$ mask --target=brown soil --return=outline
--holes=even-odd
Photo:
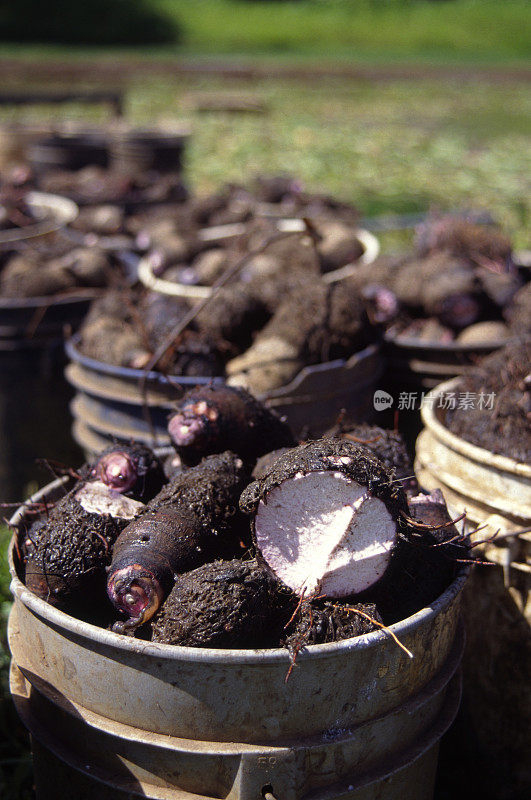
[[[338,426],[327,434],[356,443],[368,448],[389,469],[393,470],[397,478],[401,480],[402,487],[408,491],[418,491],[418,485],[413,473],[413,468],[404,439],[399,432],[364,423],[353,426],[349,425],[344,428]]]
[[[306,603],[302,603],[288,629],[283,643],[295,658],[299,649],[308,645],[338,641],[363,635],[379,628],[371,620],[382,623],[380,615],[375,605],[370,603],[355,603],[320,601],[316,600]]]
[[[478,367],[459,381],[458,393],[470,392],[475,394],[474,408],[459,408],[447,410],[446,424],[453,433],[493,453],[504,455],[527,464],[531,456],[531,428],[530,424],[531,410],[529,367],[531,360],[531,337],[512,342],[502,349],[484,359]],[[478,399],[482,394],[486,401],[494,393],[493,408],[479,408]]]

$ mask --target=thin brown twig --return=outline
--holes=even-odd
[[[375,438],[365,440],[358,437],[350,433],[344,433],[343,436],[351,441],[365,445],[373,443],[381,439],[381,435],[377,435]]]
[[[236,276],[249,260],[262,252],[275,242],[289,236],[300,235],[306,231],[280,231],[270,236],[259,246],[249,251],[234,264],[226,269],[214,283],[210,294],[199,302],[175,325],[156,350],[144,368],[143,374],[139,381],[139,387],[142,399],[143,415],[155,444],[157,440],[147,400],[147,378],[149,374],[172,346],[177,338],[206,306],[232,278]]]
[[[413,659],[414,655],[398,638],[388,627],[374,619],[367,614],[353,607],[345,606],[345,610],[353,612],[361,616],[369,621],[373,624],[378,627],[391,636],[391,637],[400,648],[407,654],[409,658]]]
[[[447,522],[440,525],[429,525],[418,521],[409,516],[403,511],[401,509],[400,513],[403,518],[410,524],[414,527],[424,530],[438,530],[442,528],[450,527],[454,525],[462,520],[466,518],[466,512],[464,512],[455,519]]]

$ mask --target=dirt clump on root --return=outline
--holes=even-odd
[[[83,606],[84,598],[89,605],[105,586],[105,569],[111,560],[112,546],[118,535],[131,520],[113,517],[108,514],[98,514],[86,511],[74,496],[76,487],[51,510],[47,519],[39,522],[28,530],[21,530],[22,549],[25,554],[25,583],[30,590],[54,604],[58,604],[73,601]]]
[[[405,491],[418,491],[418,485],[413,473],[413,468],[404,439],[398,431],[383,428],[365,423],[354,425],[337,425],[326,434],[327,435],[353,442],[369,449],[388,469],[393,470]]]
[[[200,464],[175,476],[158,494],[149,505],[149,509],[154,512],[166,506],[177,504],[181,507],[187,507],[200,521],[204,528],[210,530],[214,524],[219,534],[226,532],[235,526],[244,534],[249,527],[238,509],[238,499],[248,482],[249,476],[247,469],[241,460],[231,452],[227,451],[204,458]]]
[[[249,561],[232,560],[214,562],[177,577],[174,587],[152,625],[153,641],[195,647],[230,648],[252,648],[272,646],[278,643],[280,632],[296,604],[296,598],[286,590],[262,567],[255,560]]]
[[[309,602],[303,602],[289,625],[282,643],[294,657],[300,649],[308,645],[335,642],[369,633],[381,627],[375,623],[383,623],[375,604],[370,603],[360,604],[361,603],[335,602],[314,600]]]
[[[531,360],[531,336],[511,342],[504,348],[484,359],[479,366],[460,379],[458,389],[460,394],[468,392],[477,398],[483,397],[482,408],[478,401],[469,407],[459,407],[447,410],[445,423],[451,432],[471,443],[489,451],[527,464],[531,456],[530,438],[531,430],[530,418],[531,410],[531,383],[529,375],[529,367]]]

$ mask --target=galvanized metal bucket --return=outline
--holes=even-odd
[[[469,521],[482,526],[494,514],[498,519],[498,526],[502,525],[504,533],[531,526],[531,465],[488,451],[453,434],[444,424],[445,410],[439,407],[439,400],[449,392],[459,392],[459,378],[439,385],[423,403],[421,414],[425,427],[417,442],[417,454],[415,470],[420,483],[427,489],[441,488],[450,506],[455,509],[466,507]]]
[[[17,244],[23,242],[27,243],[42,239],[53,235],[70,223],[77,217],[78,211],[77,205],[70,199],[58,195],[32,191],[25,194],[25,202],[34,214],[37,221],[23,227],[8,229],[0,231],[0,250],[12,249]]]
[[[147,420],[139,383],[145,377],[142,370],[117,367],[85,357],[78,349],[79,337],[73,337],[66,343],[66,350],[71,363],[66,368],[66,378],[77,390],[71,409],[75,422],[74,434],[79,444],[89,453],[92,449],[84,433],[88,427],[90,435],[124,441],[134,438],[152,445],[154,431],[157,445],[168,444],[167,417],[176,399],[191,386],[209,384],[223,379],[166,376],[155,372],[148,374],[146,384],[151,426]],[[378,345],[371,345],[349,358],[306,367],[287,385],[271,392],[262,399],[279,414],[285,416],[296,434],[310,431],[317,436],[335,423],[342,409],[346,410],[349,420],[358,421],[370,418],[373,413],[373,391],[383,370]]]
[[[53,297],[31,298],[0,298],[0,500],[11,502],[26,496],[28,483],[34,481],[42,483],[47,474],[35,464],[36,458],[46,458],[70,464],[81,458],[81,452],[75,443],[65,422],[69,417],[69,405],[73,392],[63,375],[65,359],[63,341],[64,329],[74,330],[79,326],[96,294],[95,290],[79,290],[70,294]]]
[[[495,341],[479,344],[468,344],[423,342],[419,340],[401,336],[386,334],[384,338],[384,352],[387,364],[387,383],[391,388],[395,387],[405,391],[419,391],[432,389],[442,382],[466,373],[481,358],[505,345],[506,341]]]
[[[72,391],[63,377],[64,360],[62,343],[57,341],[27,349],[16,349],[12,340],[13,350],[0,349],[0,501],[15,502],[26,496],[29,482],[41,486],[50,474],[36,464],[36,458],[48,459],[67,464],[76,463],[81,460],[81,452],[72,437],[67,422]]]
[[[183,167],[183,156],[185,147],[190,135],[190,129],[184,129],[170,131],[158,130],[130,130],[117,133],[109,140],[109,149],[110,165],[115,169],[132,175],[137,171],[156,170],[162,173],[173,172],[180,172]]]
[[[107,167],[109,162],[108,145],[108,135],[103,131],[87,131],[57,132],[50,132],[36,139],[29,148],[28,155],[30,164],[37,173],[41,174],[53,169],[70,170],[79,170],[85,167],[94,165],[103,167]]]
[[[290,659],[286,650],[213,650],[160,645],[121,636],[66,615],[29,592],[18,578],[14,546],[9,553],[15,603],[9,620],[9,641],[13,658],[11,688],[17,709],[34,742],[37,800],[69,796],[104,799],[144,797],[172,800],[211,798],[254,800],[271,795],[279,800],[405,800],[428,800],[432,797],[439,740],[455,717],[460,697],[459,665],[464,639],[459,622],[459,597],[467,576],[464,571],[432,605],[390,628],[415,655],[411,660],[385,632],[376,632],[351,640],[308,647],[299,654],[298,665],[286,683]],[[58,480],[35,498],[53,498],[62,488]],[[15,525],[25,514],[22,507],[11,521]]]
[[[463,740],[459,745],[476,763],[481,760],[479,768],[493,796],[516,800],[527,795],[531,780],[531,741],[528,734],[531,717],[531,695],[529,691],[531,662],[531,466],[491,452],[470,443],[452,433],[445,425],[445,411],[437,407],[440,395],[458,390],[458,378],[439,385],[433,393],[433,401],[423,403],[422,416],[425,427],[418,438],[415,471],[420,484],[427,489],[441,488],[452,514],[456,516],[466,509],[467,521],[465,528],[476,542],[483,542],[479,548],[482,558],[495,565],[476,570],[463,596],[467,641],[464,663],[464,694],[466,714],[461,725]]]

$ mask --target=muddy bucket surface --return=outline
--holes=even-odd
[[[355,639],[309,647],[299,654],[298,665],[286,684],[290,658],[286,650],[229,650],[199,649],[156,644],[119,635],[71,617],[30,593],[19,579],[13,546],[9,556],[15,602],[9,621],[9,641],[13,658],[11,686],[17,709],[34,741],[37,800],[57,799],[59,787],[68,787],[67,796],[109,798],[147,797],[164,799],[221,798],[259,800],[269,792],[279,800],[330,800],[342,797],[352,800],[426,800],[432,797],[439,740],[455,716],[460,698],[459,664],[464,643],[459,618],[460,594],[467,576],[463,571],[432,605],[392,627],[393,631],[414,654],[412,660],[385,632],[375,632]],[[37,495],[51,500],[62,491],[58,480]],[[17,523],[25,513],[21,508],[11,521]]]

